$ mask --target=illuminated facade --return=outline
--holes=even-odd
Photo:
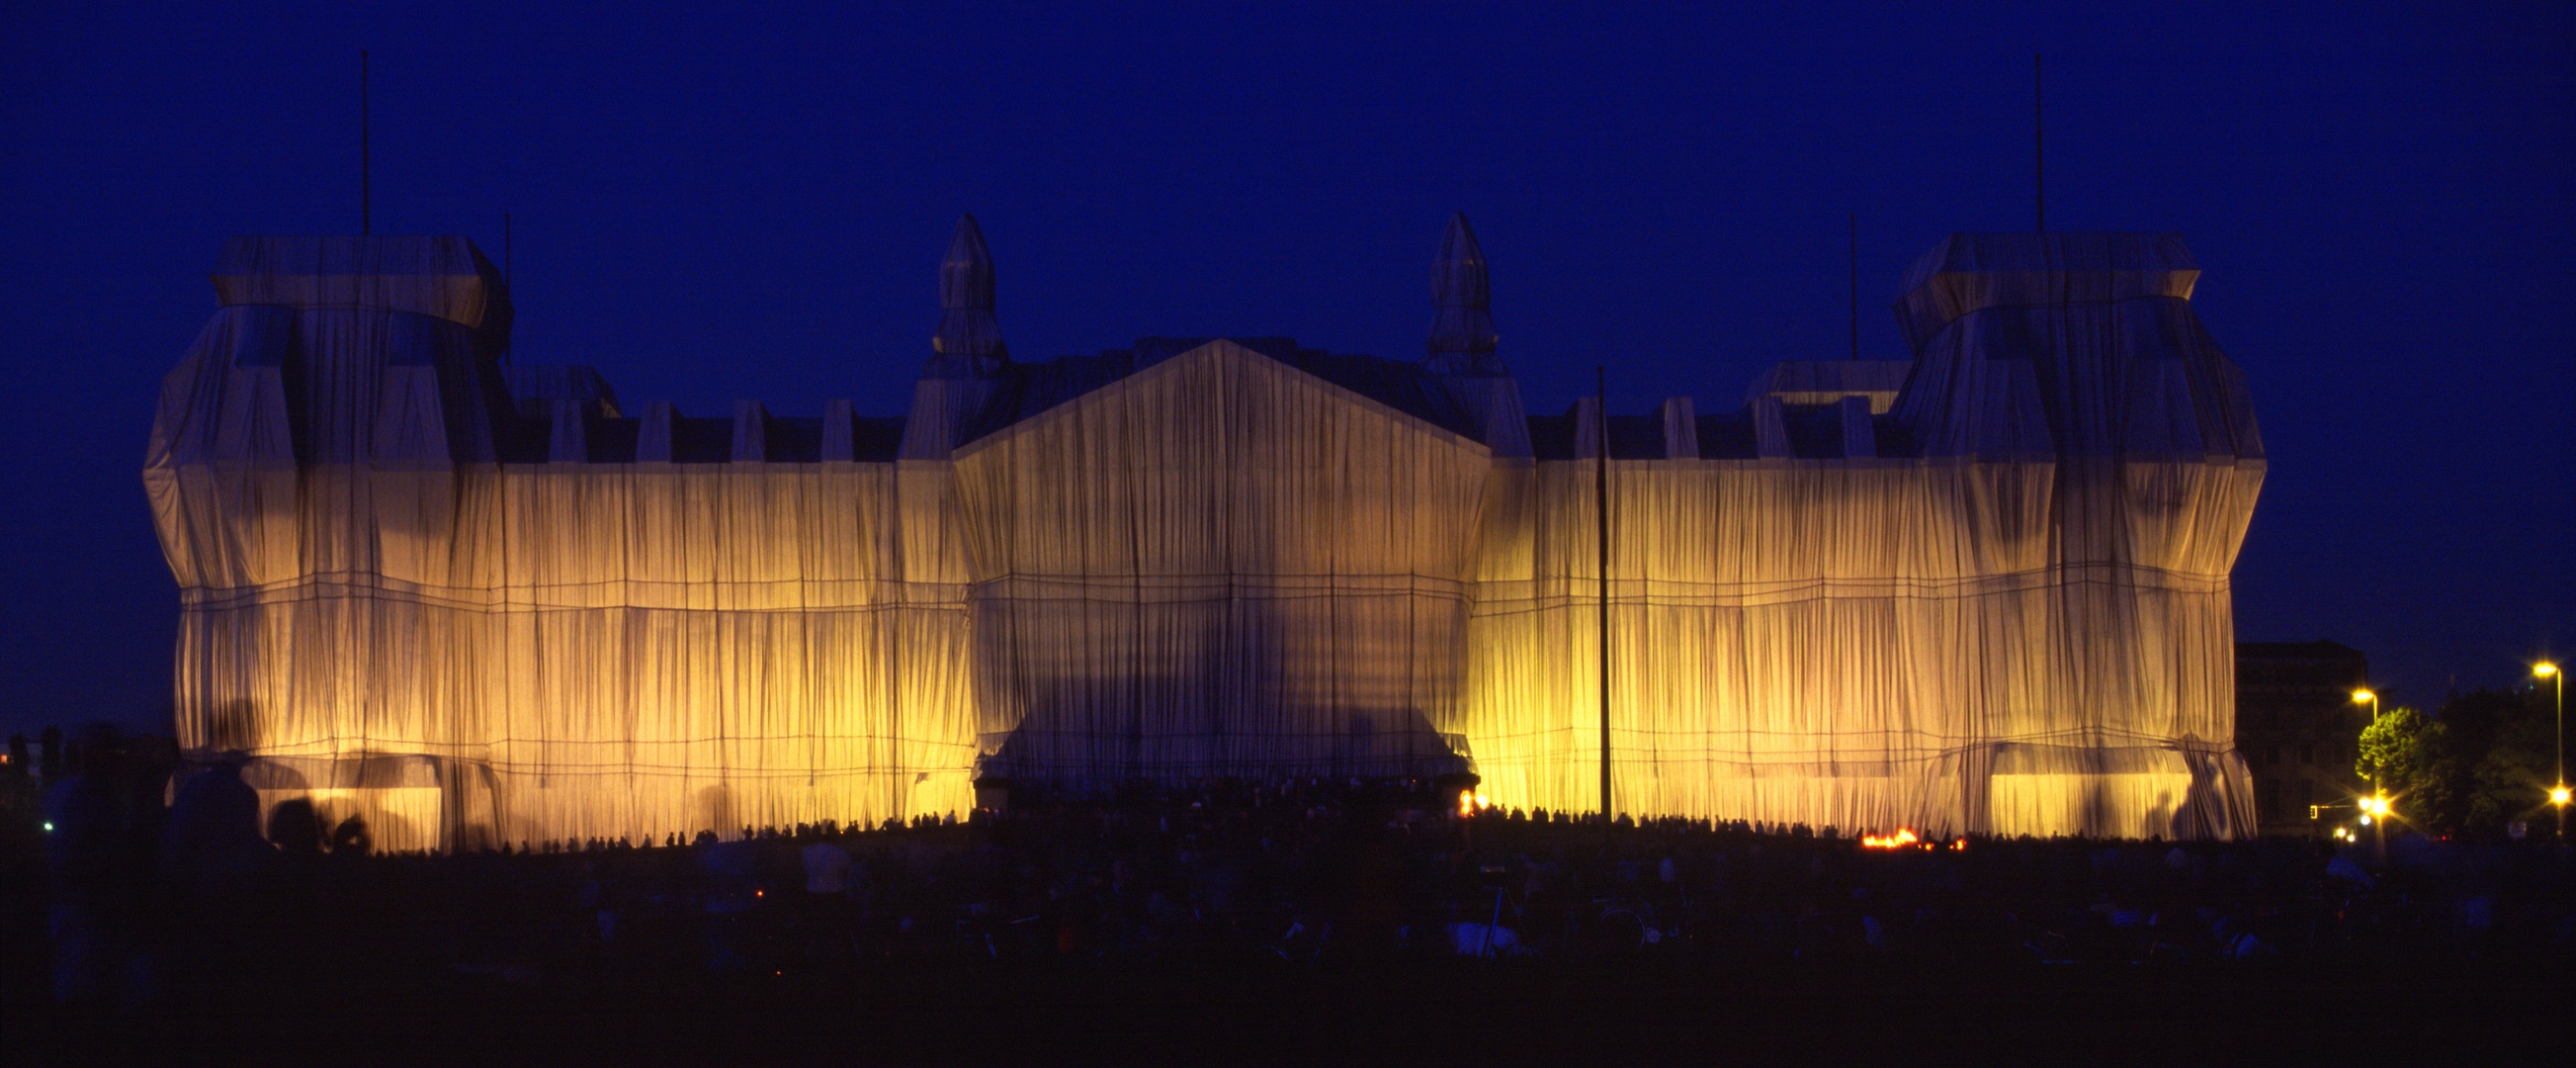
[[[2250,834],[2253,796],[2234,737],[2228,573],[2262,479],[2262,452],[2238,374],[2190,312],[2196,270],[2177,238],[2136,234],[1956,235],[1916,264],[1899,307],[1912,361],[1783,363],[1723,414],[1678,397],[1643,415],[1525,415],[1488,320],[1484,257],[1459,219],[1435,268],[1436,324],[1422,360],[1330,355],[1280,339],[1145,340],[1128,350],[1028,364],[1010,359],[993,314],[992,264],[969,219],[942,267],[943,319],[908,415],[866,418],[841,401],[798,419],[743,401],[727,417],[689,418],[658,402],[629,413],[592,370],[505,365],[509,300],[493,268],[461,238],[236,239],[215,278],[221,308],[165,385],[144,475],[181,593],[177,730],[192,752],[245,751],[262,791],[366,813],[388,847],[680,832],[963,810],[979,774],[1100,786],[1135,777],[1422,774],[1472,767],[1497,804],[1597,809],[1603,591],[1596,478],[1608,478],[1611,753],[1619,810],[1861,829],[2200,837]]]

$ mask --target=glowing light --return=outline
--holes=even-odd
[[[2570,788],[2562,784],[2551,789],[2549,796],[2552,805],[2564,806],[2570,803],[2571,797]]]
[[[1472,816],[1475,811],[1475,794],[1463,791],[1459,796],[1459,815],[1464,816]]]
[[[1901,828],[1893,834],[1886,836],[1863,836],[1862,845],[1867,848],[1899,848],[1917,843],[1921,839],[1909,829]]]
[[[2558,668],[2554,663],[2544,661],[2534,665],[2533,670],[2534,675],[2538,677],[2548,677],[2557,674]]]
[[[1963,837],[1957,839],[1951,844],[1951,848],[1955,851],[1964,851],[1968,841]]]
[[[2372,823],[2372,817],[2366,814],[2359,817],[2359,824],[2366,827]]]
[[[43,823],[43,831],[50,834],[54,829],[54,825],[49,821]]]
[[[2365,703],[2375,701],[2377,696],[2373,691],[2366,689],[2356,689],[2351,693],[2352,700],[2356,703]]]

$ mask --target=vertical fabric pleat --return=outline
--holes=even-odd
[[[1919,357],[1889,416],[1860,429],[1917,445],[1888,455],[1628,455],[1611,460],[1605,501],[1591,459],[1500,448],[1486,418],[1426,419],[1429,371],[1410,370],[1411,409],[1315,371],[1328,357],[1209,341],[1034,404],[975,440],[886,461],[502,462],[517,424],[498,381],[487,263],[439,245],[402,285],[340,284],[321,246],[236,256],[223,307],[165,385],[144,475],[166,556],[183,594],[175,694],[183,747],[255,756],[262,793],[366,815],[388,849],[680,834],[823,821],[868,823],[969,809],[979,774],[1104,789],[1138,777],[1427,775],[1472,768],[1495,803],[1582,812],[1600,807],[1600,693],[1611,692],[1612,808],[1631,813],[1956,833],[2222,837],[2250,831],[2250,790],[2234,750],[2229,574],[2264,473],[2240,378],[2191,317],[2179,243],[2067,250],[2018,238],[1944,245],[1906,308]],[[2102,276],[2089,296],[2019,259],[2166,263]]]

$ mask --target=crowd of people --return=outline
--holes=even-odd
[[[1447,782],[1345,779],[1137,784],[1103,797],[1020,789],[1000,808],[857,827],[738,828],[644,841],[547,842],[447,855],[383,855],[356,820],[328,826],[302,801],[267,810],[233,770],[219,767],[190,779],[167,808],[103,761],[51,788],[37,891],[12,894],[13,921],[41,913],[41,953],[58,1003],[141,1005],[209,990],[360,976],[528,989],[607,976],[754,976],[822,982],[929,967],[1003,970],[1081,966],[1294,970],[1408,961],[1661,962],[1675,966],[1976,969],[2156,965],[2242,971],[2293,961],[2565,962],[2576,948],[2576,870],[2566,849],[2547,842],[2460,846],[2397,835],[2383,863],[2368,845],[1996,839],[1872,844],[1845,830],[1474,808]]]

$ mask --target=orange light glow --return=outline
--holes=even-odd
[[[1955,851],[1962,851],[1966,848],[1967,840],[1963,837],[1957,839],[1951,844],[1951,848]]]
[[[2552,804],[2562,806],[2569,804],[2571,799],[2571,793],[2570,788],[2564,785],[2560,785],[2553,788],[2549,793],[2549,797]]]
[[[1862,845],[1868,848],[1900,848],[1917,843],[1920,839],[1909,829],[1901,828],[1893,834],[1886,836],[1863,836]]]

